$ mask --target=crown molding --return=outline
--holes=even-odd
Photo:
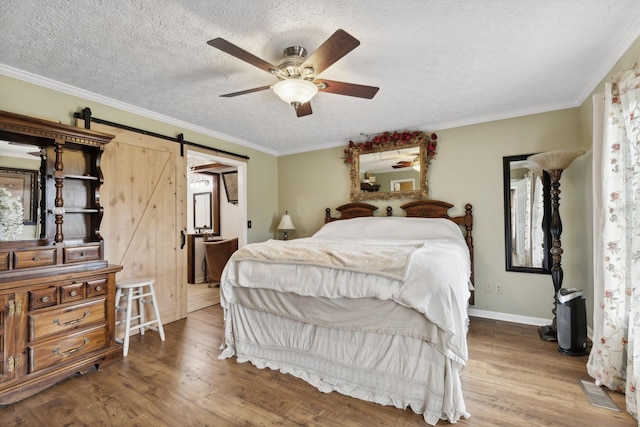
[[[0,64],[0,74],[46,88],[101,104],[167,124],[173,125],[188,130],[219,139],[267,154],[278,156],[276,151],[270,150],[250,142],[243,140],[183,121],[126,103],[60,82],[2,64]]]

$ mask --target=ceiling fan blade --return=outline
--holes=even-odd
[[[312,67],[316,76],[361,44],[359,41],[343,30],[339,29],[332,35],[317,49],[308,57],[300,67],[301,70],[308,67]]]
[[[256,92],[269,89],[272,87],[269,85],[265,86],[246,90],[227,94],[220,95],[220,97],[233,97],[237,96]]]
[[[394,168],[392,169],[397,169],[410,167],[412,166],[412,162],[406,161],[400,161],[390,167]]]
[[[310,102],[306,102],[308,103],[301,104],[296,110],[297,117],[301,117],[305,116],[310,115],[312,114],[312,110]]]
[[[217,38],[207,42],[209,45],[248,63],[273,75],[274,71],[279,69],[270,63],[254,55],[231,43],[221,38]]]
[[[313,82],[317,84],[326,84],[324,88],[320,87],[319,90],[325,92],[349,96],[371,99],[375,96],[379,89],[378,87],[368,86],[322,79],[323,80],[315,79]]]

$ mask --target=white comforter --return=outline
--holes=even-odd
[[[313,237],[285,242],[277,241],[249,245],[235,253],[224,272],[221,284],[221,304],[225,308],[234,301],[234,286],[267,289],[307,296],[361,298],[372,297],[384,300],[391,300],[424,314],[427,319],[441,328],[444,333],[445,341],[437,344],[440,351],[446,356],[464,364],[467,358],[466,334],[467,326],[467,301],[469,297],[469,251],[455,241],[444,239],[431,240],[426,243],[417,241],[385,241],[386,248],[397,248],[399,252],[406,254],[407,249],[411,249],[410,261],[403,279],[390,278],[372,271],[355,272],[352,268],[336,266],[328,267],[298,261],[291,263],[261,260],[244,255],[254,245],[273,250],[284,244],[291,253],[314,242],[325,244],[327,240]],[[380,242],[364,239],[359,241],[341,242],[349,246],[377,246]],[[341,241],[330,241],[335,244]]]
[[[369,298],[392,301],[421,313],[427,320],[438,326],[427,336],[422,338],[447,358],[463,366],[467,359],[467,302],[469,298],[470,268],[469,253],[459,228],[449,221],[440,225],[445,231],[426,236],[414,232],[404,234],[396,229],[385,239],[373,239],[365,232],[369,226],[376,236],[385,234],[378,222],[370,222],[375,218],[369,218],[357,224],[364,237],[355,237],[339,229],[337,233],[318,232],[314,237],[283,242],[276,241],[247,245],[234,254],[225,268],[221,282],[221,303],[227,316],[228,309],[237,302],[236,288],[252,288],[332,299],[349,298]],[[222,358],[235,355],[233,329],[230,321],[226,319]],[[347,220],[356,223],[363,219]],[[316,246],[319,252],[313,253]]]

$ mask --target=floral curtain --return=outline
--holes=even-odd
[[[594,189],[594,298],[593,346],[587,365],[588,373],[600,384],[626,394],[627,411],[637,418],[640,408],[636,387],[640,386],[640,63],[636,63],[632,68],[616,75],[611,83],[606,85],[602,117],[594,119],[593,173]],[[601,128],[597,120],[602,121],[601,133],[594,130]]]

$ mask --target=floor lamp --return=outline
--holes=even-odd
[[[557,341],[557,320],[556,316],[557,306],[557,295],[562,286],[563,278],[563,271],[561,265],[561,256],[563,252],[560,238],[562,231],[562,224],[559,210],[560,178],[563,171],[577,158],[584,154],[584,151],[550,151],[529,156],[528,160],[534,162],[542,169],[548,172],[551,180],[551,194],[552,210],[549,228],[552,238],[552,246],[550,250],[552,259],[551,274],[554,287],[554,306],[552,310],[553,316],[552,324],[539,327],[538,331],[541,338],[546,341]]]

